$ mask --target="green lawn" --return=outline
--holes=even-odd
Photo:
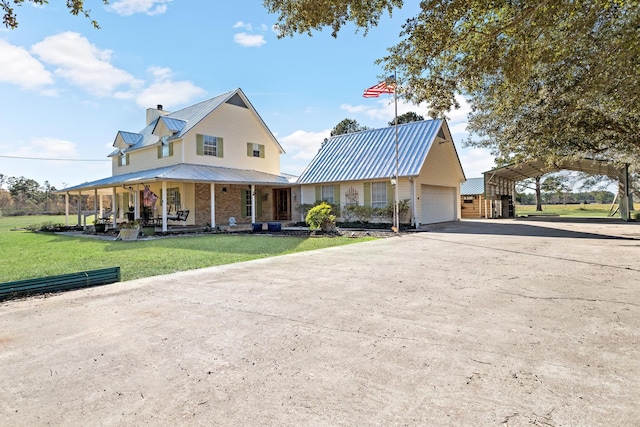
[[[541,212],[536,212],[535,205],[516,205],[515,210],[515,215],[542,214],[550,214],[559,215],[565,217],[605,217],[609,216],[610,204],[575,204],[571,205],[542,205],[543,211]]]
[[[46,222],[64,224],[64,217],[0,217],[0,282],[39,277],[114,266],[121,266],[122,281],[151,276],[286,254],[362,242],[374,238],[320,237],[311,238],[258,235],[229,235],[217,234],[177,237],[129,242],[100,240],[84,237],[71,237],[49,233],[35,233],[17,229]]]

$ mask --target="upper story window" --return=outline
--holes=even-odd
[[[223,157],[223,138],[209,135],[203,135],[199,134],[196,136],[197,144],[197,154],[201,155],[217,157]]]
[[[265,146],[262,144],[251,143],[247,143],[247,156],[252,157],[260,158],[264,158],[265,156]]]
[[[377,208],[384,208],[387,204],[387,186],[386,182],[375,182],[371,184],[371,203],[372,207]]]
[[[204,151],[204,155],[217,156],[217,138],[212,136],[206,135],[203,136]]]
[[[130,164],[129,154],[121,153],[118,157],[118,166],[126,166]]]
[[[164,142],[159,146],[158,147],[158,158],[165,158],[173,156],[173,143],[168,143]]]

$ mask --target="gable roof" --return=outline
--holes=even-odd
[[[138,133],[133,133],[120,131],[117,135],[127,134],[130,141],[135,139],[132,135],[137,135],[135,142],[132,146],[122,151],[125,152],[132,151],[158,143],[159,139],[153,132],[161,120],[167,128],[175,133],[167,139],[172,140],[181,138],[202,120],[222,105],[226,103],[240,107],[247,108],[253,112],[266,130],[281,152],[284,153],[284,150],[266,124],[249,101],[242,89],[238,88],[215,97],[171,113],[158,117]],[[110,156],[116,155],[120,150],[110,154]]]
[[[395,136],[396,126],[335,136],[327,140],[296,182],[303,184],[389,178],[395,174],[396,167],[395,154],[396,140]],[[397,125],[398,137],[398,173],[400,177],[410,177],[419,175],[428,153],[436,138],[446,139],[449,133],[445,120],[424,120]],[[462,169],[456,151],[456,158],[461,171]]]
[[[484,178],[471,178],[464,182],[460,184],[460,193],[462,196],[467,195],[475,195],[484,194],[485,190],[484,189]]]

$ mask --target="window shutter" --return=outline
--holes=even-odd
[[[256,193],[256,216],[259,217],[262,215],[262,190],[257,190]]]
[[[162,153],[163,149],[162,144],[157,147],[157,157],[158,159],[162,158]]]
[[[204,148],[203,135],[199,134],[197,134],[196,137],[197,151],[197,155],[204,155]]]
[[[223,138],[219,137],[217,137],[217,157],[223,158]]]
[[[241,193],[241,216],[246,216],[247,204],[247,199],[249,190],[242,190]]]
[[[367,206],[371,206],[371,183],[364,183],[364,205]]]
[[[121,167],[122,165],[122,156],[120,155],[118,155],[117,158],[118,167]]]
[[[247,156],[249,157],[253,157],[253,144],[251,143],[247,143]]]
[[[174,154],[174,143],[172,142],[173,143],[169,143],[169,156],[173,156]]]
[[[128,154],[126,154],[126,164],[129,165],[130,165],[130,155]]]
[[[333,186],[334,200],[334,204],[339,206],[340,204],[340,188],[341,188],[339,184]]]
[[[321,195],[321,186],[315,186],[315,200],[316,202],[320,201],[322,196]]]
[[[392,205],[394,204],[395,196],[395,190],[393,184],[392,186],[390,182],[387,182],[387,188],[386,186],[387,192],[387,196],[386,194],[387,200],[387,205]],[[397,183],[396,185],[398,185],[398,180]]]
[[[265,156],[265,146],[263,145],[261,145],[259,146],[260,158],[264,158]]]

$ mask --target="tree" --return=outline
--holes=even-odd
[[[330,136],[342,135],[343,134],[354,133],[371,129],[365,126],[361,126],[355,119],[347,119],[349,118],[343,120],[334,127],[330,132]]]
[[[26,1],[41,6],[48,3],[48,0],[0,0],[0,7],[4,13],[3,18],[3,23],[6,28],[13,29],[17,28],[19,24],[17,19],[17,15],[14,9],[14,6],[21,6]],[[82,14],[88,19],[89,19],[94,28],[99,29],[100,27],[97,21],[93,20],[90,15],[91,10],[84,7],[84,0],[67,0],[67,6],[71,14],[75,16]],[[109,3],[108,0],[101,0],[105,5]]]
[[[32,179],[28,179],[24,177],[9,177],[7,180],[9,193],[16,204],[21,207],[24,206],[36,205],[38,203],[40,194],[38,182]]]
[[[410,123],[413,122],[420,121],[424,120],[424,117],[412,111],[405,113],[397,117],[397,120],[398,124]],[[394,126],[396,121],[394,117],[394,120],[393,120],[389,122],[389,126]]]
[[[415,103],[428,102],[431,116],[438,117],[459,106],[455,96],[461,94],[468,97],[473,110],[469,129],[482,137],[471,145],[491,148],[495,155],[511,159],[544,158],[550,163],[558,158],[570,155],[614,158],[618,160],[640,157],[640,69],[637,65],[637,56],[640,49],[640,0],[500,0],[489,2],[482,0],[426,0],[420,3],[420,12],[403,25],[399,43],[389,49],[389,54],[378,61],[388,73],[396,69],[403,80],[398,94]],[[331,27],[334,38],[348,21],[367,31],[378,23],[382,15],[402,6],[402,0],[382,0],[374,2],[351,0],[326,0],[321,3],[296,0],[263,0],[269,11],[278,13],[278,29],[282,37]]]

